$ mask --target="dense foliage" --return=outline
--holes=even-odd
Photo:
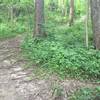
[[[88,88],[84,88],[74,93],[74,95],[71,95],[73,96],[69,99],[72,100],[99,100],[100,98],[100,87],[97,87],[93,89]]]
[[[19,0],[21,1],[17,0],[1,0],[0,3],[0,24],[1,22],[0,27],[0,38],[10,37],[15,36],[20,33],[26,33],[33,32],[34,22],[34,0]],[[69,13],[69,4],[69,0],[59,0],[59,3],[58,0],[52,0],[52,1],[51,3],[51,0],[45,0],[45,18],[50,21],[52,20],[53,21],[61,23],[66,23],[68,20],[68,16],[70,15],[66,15],[66,17],[62,12],[62,10],[65,10],[64,7],[68,10],[66,10],[66,13]],[[75,2],[75,16],[78,17],[84,14],[85,13],[85,9],[83,8],[85,8],[84,4],[85,4],[84,0],[75,0],[76,4]],[[50,4],[53,3],[54,9],[54,10],[50,12],[50,8],[52,5]],[[11,13],[13,7],[13,11],[14,10],[12,14]],[[13,17],[12,15],[13,13]],[[49,23],[48,24],[49,26]]]
[[[3,0],[5,1],[1,1],[0,4],[0,38],[5,38],[15,36],[18,34],[25,33],[28,31],[29,33],[30,29],[29,30],[30,26],[30,24],[34,21],[30,21],[31,17],[34,17],[32,16],[35,14],[32,14],[34,11],[34,5],[32,0],[20,0],[20,2],[17,1],[19,0],[13,0],[15,1],[9,0]],[[12,14],[11,12],[12,10]],[[31,14],[31,16],[29,15]]]
[[[84,36],[83,32],[84,32],[83,26],[80,26],[81,23],[79,23],[72,27],[66,28],[61,28],[61,26],[57,28],[57,27],[51,32],[49,31],[50,33],[46,39],[42,38],[38,38],[34,39],[30,36],[27,37],[24,42],[22,46],[23,50],[24,50],[27,57],[39,64],[43,67],[45,68],[49,68],[52,71],[57,73],[62,77],[72,77],[76,78],[93,79],[99,79],[100,73],[100,52],[93,49],[93,47],[88,48],[90,49],[85,48],[84,43]],[[91,36],[90,38],[90,45],[91,43]]]

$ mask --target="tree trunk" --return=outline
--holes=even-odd
[[[14,16],[13,11],[13,6],[11,6],[10,9],[10,17],[12,25],[13,25]]]
[[[62,16],[66,16],[67,14],[66,15],[67,10],[66,1],[64,0],[62,0]]]
[[[69,25],[70,27],[73,23],[74,19],[74,0],[70,0],[70,8],[69,21]]]
[[[35,0],[35,25],[34,32],[34,36],[39,37],[41,37],[45,36],[44,23],[45,25],[44,14],[44,0]]]
[[[88,26],[89,14],[89,0],[87,0],[86,5],[86,15],[85,28],[86,33],[85,36],[85,40],[86,46],[88,49],[89,44],[89,40],[88,31]]]
[[[90,0],[91,8],[91,13],[92,23],[94,36],[93,39],[94,37],[94,46],[96,49],[100,49],[100,0]]]

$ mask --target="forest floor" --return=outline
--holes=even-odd
[[[69,79],[64,80],[60,80],[54,75],[49,76],[49,78],[45,79],[42,78],[42,79],[37,78],[33,72],[34,68],[34,65],[33,68],[25,69],[25,67],[24,67],[27,63],[27,61],[22,57],[20,53],[21,53],[20,45],[22,41],[22,40],[21,36],[17,36],[17,37],[9,39],[3,40],[0,41],[0,100],[68,100],[68,96],[72,93],[78,89],[82,87],[91,87],[91,88],[95,87],[100,84],[95,84],[91,83],[81,82],[77,80]],[[59,93],[56,92],[58,91]]]

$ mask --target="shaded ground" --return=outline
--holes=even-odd
[[[50,78],[46,79],[37,79],[35,75],[32,73],[32,69],[25,70],[24,67],[25,66],[27,62],[20,56],[20,46],[21,40],[22,40],[20,36],[17,37],[12,39],[9,39],[4,41],[0,41],[0,100],[66,100],[68,99],[68,95],[74,91],[80,88],[81,87],[94,87],[97,85],[83,83],[83,82],[72,80],[66,80],[62,81],[57,79],[57,78],[52,75]],[[30,77],[32,77],[31,81],[30,78]],[[59,93],[56,92],[59,91]]]

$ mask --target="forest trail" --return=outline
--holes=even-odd
[[[37,79],[33,74],[31,69],[30,69],[26,71],[24,68],[26,62],[20,55],[20,50],[21,52],[20,45],[20,44],[22,40],[20,36],[18,36],[14,38],[1,41],[0,42],[0,100],[67,100],[67,98],[68,94],[72,92],[81,87],[92,87],[94,86],[90,84],[86,84],[78,81],[72,80],[58,81],[56,77],[53,77],[51,75],[49,80],[43,79]],[[55,90],[55,86],[53,86],[54,84],[58,84],[63,88],[63,92],[62,96],[58,96],[53,90]],[[30,77],[33,76],[32,80],[30,80]]]

